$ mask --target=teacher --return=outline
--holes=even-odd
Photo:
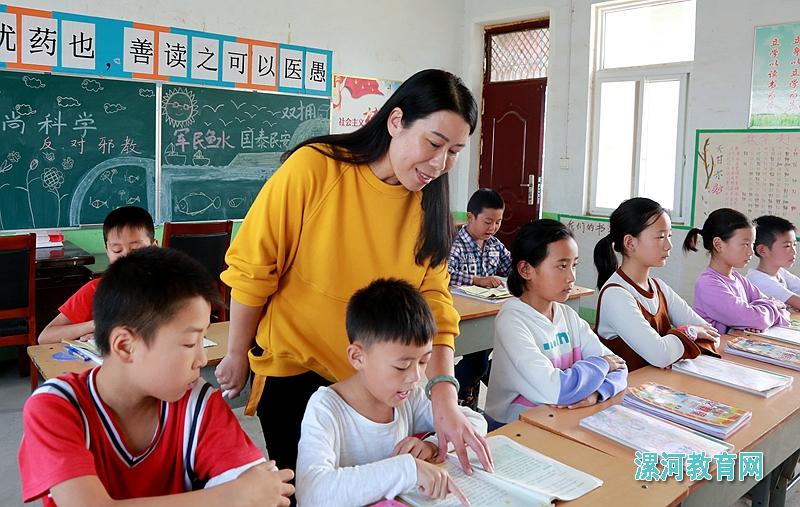
[[[269,455],[282,468],[295,468],[301,421],[309,398],[320,387],[346,378],[355,373],[346,358],[345,308],[352,293],[379,277],[403,278],[421,291],[436,318],[437,333],[426,376],[433,381],[431,397],[441,457],[448,442],[452,443],[467,474],[470,470],[465,447],[474,449],[486,469],[492,469],[487,442],[473,430],[457,405],[457,392],[453,382],[454,344],[459,318],[448,289],[447,259],[453,235],[447,174],[475,128],[478,113],[474,97],[460,79],[449,72],[431,69],[418,72],[403,83],[366,125],[352,133],[313,137],[284,154],[284,163],[264,185],[245,218],[225,257],[229,267],[220,277],[232,288],[228,353],[215,370],[220,386],[235,398],[246,383],[250,370],[267,378],[257,412],[262,425]]]

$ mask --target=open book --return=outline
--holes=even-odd
[[[471,285],[466,285],[464,286],[456,286],[452,287],[453,292],[458,294],[492,303],[499,303],[514,296],[512,295],[505,286],[493,288],[487,288]]]
[[[699,356],[693,359],[682,359],[672,365],[672,370],[681,373],[697,377],[741,390],[764,397],[769,397],[789,387],[793,381],[792,377],[707,356]]]
[[[712,457],[725,451],[732,451],[733,445],[692,430],[687,429],[621,405],[614,405],[581,420],[580,426],[635,450],[650,452],[682,453],[705,452],[707,457]]]
[[[751,359],[776,365],[795,370],[800,371],[800,349],[782,346],[767,342],[744,337],[739,337],[728,342],[726,348],[727,353]]]
[[[62,340],[66,347],[67,352],[80,358],[86,361],[93,361],[98,364],[102,364],[103,360],[102,355],[99,350],[94,339],[90,339],[86,341],[76,340]],[[203,348],[215,346],[218,344],[217,343],[209,339],[204,337],[203,342]]]
[[[623,399],[623,405],[719,438],[726,438],[741,427],[751,419],[752,413],[723,403],[676,390],[670,387],[649,382],[638,386],[629,388]]]
[[[554,500],[573,500],[602,485],[601,480],[586,473],[575,469],[526,447],[503,435],[496,435],[487,438],[494,461],[495,473],[491,474],[484,471],[474,455],[470,452],[474,473],[472,477],[466,476],[462,470],[457,458],[453,455],[448,455],[444,465],[451,476],[473,506],[494,507],[550,506]],[[414,493],[402,495],[402,500],[413,506],[436,507],[460,507],[461,503],[454,494],[443,500],[432,500]]]
[[[757,336],[768,338],[779,341],[796,345],[800,345],[800,329],[793,327],[780,327],[776,326],[767,329],[759,333],[747,333]]]

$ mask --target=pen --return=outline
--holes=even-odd
[[[75,347],[70,345],[66,345],[66,350],[70,353],[75,355],[79,357],[85,361],[90,361],[93,359],[85,353],[79,349]]]

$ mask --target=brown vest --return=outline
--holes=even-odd
[[[684,354],[678,359],[691,359],[703,354],[719,357],[714,343],[708,340],[699,339],[692,341],[685,333],[674,328],[669,318],[668,308],[666,299],[656,279],[651,279],[653,286],[649,295],[645,292],[641,291],[644,296],[651,297],[654,290],[657,295],[659,302],[658,309],[655,315],[651,313],[637,300],[637,304],[642,314],[651,326],[661,336],[671,334],[679,338],[684,347]],[[610,340],[600,337],[601,342],[617,355],[626,361],[629,372],[645,366],[649,364],[620,337]],[[603,294],[608,287],[622,287],[621,285],[612,283],[604,286],[600,292],[597,302],[596,322],[599,329],[601,303]],[[639,288],[619,269],[617,273],[633,286]]]

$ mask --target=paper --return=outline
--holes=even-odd
[[[750,333],[752,334],[792,344],[800,345],[800,330],[789,327],[772,327],[760,333]]]
[[[581,420],[580,426],[611,439],[632,449],[650,452],[684,453],[705,452],[708,457],[733,449],[732,445],[636,411],[620,405],[614,405]]]
[[[680,360],[673,364],[672,370],[689,374],[753,392],[764,393],[777,388],[786,387],[792,383],[792,378],[770,372],[707,356],[698,356],[697,358]]]
[[[209,339],[204,337],[203,342],[203,346],[204,348],[208,347],[212,347],[217,345],[217,343]]]

